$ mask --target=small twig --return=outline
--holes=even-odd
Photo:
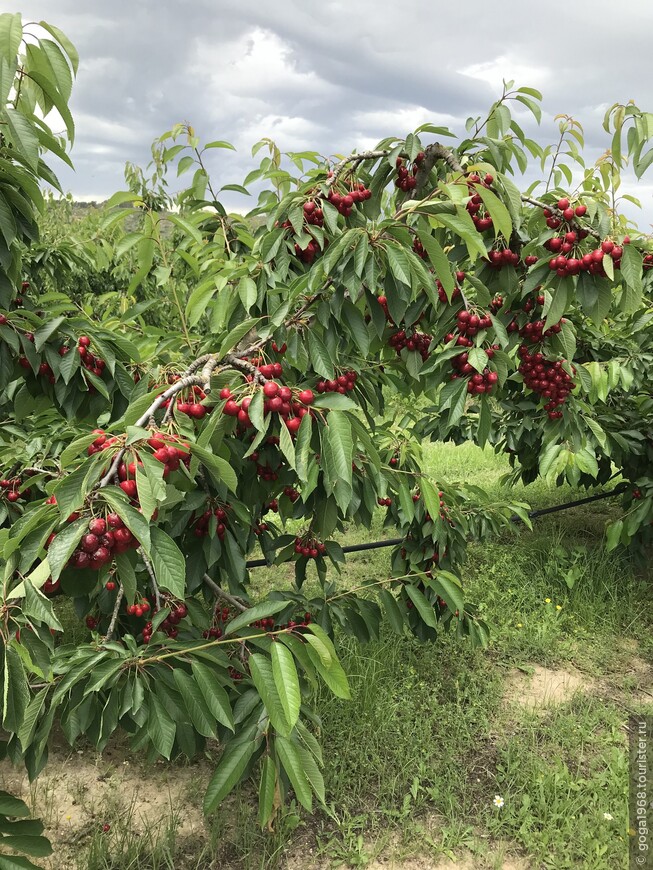
[[[144,563],[149,576],[155,600],[156,609],[158,612],[161,608],[161,603],[160,594],[153,566],[144,551],[142,547],[138,547],[138,552]]]
[[[124,596],[124,587],[120,584],[110,623],[106,634],[101,643],[105,643],[112,639],[121,603]]]
[[[225,591],[217,584],[212,580],[208,574],[204,574],[203,580],[216,595],[226,601],[240,611],[244,612],[249,609],[248,607],[241,602],[241,600],[231,595]]]

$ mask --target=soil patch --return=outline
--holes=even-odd
[[[591,692],[595,685],[594,681],[578,671],[565,669],[555,669],[534,665],[526,672],[516,668],[511,670],[506,680],[504,703],[517,705],[534,710],[567,702],[578,692]]]

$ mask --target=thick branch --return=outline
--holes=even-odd
[[[437,160],[444,160],[453,172],[462,172],[463,168],[458,159],[452,150],[438,143],[434,143],[426,147],[424,153],[424,157],[418,169],[416,176],[416,186],[410,197],[414,199],[421,199],[428,185],[429,175]]]
[[[329,187],[336,183],[338,179],[345,169],[351,164],[352,172],[356,169],[360,163],[369,160],[375,160],[386,156],[390,153],[390,149],[382,149],[384,150],[368,151],[350,155],[337,163],[332,171],[331,177],[327,180],[326,185]]]
[[[212,580],[208,574],[204,574],[203,580],[216,595],[224,600],[240,611],[245,612],[249,608],[241,602],[241,600],[231,595],[225,591],[217,584]]]

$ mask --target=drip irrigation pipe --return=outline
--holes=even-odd
[[[628,489],[628,484],[622,484],[609,491],[601,493],[577,500],[529,512],[528,517],[532,519],[584,505],[621,494]],[[404,542],[405,538],[394,538],[378,541],[344,546],[342,549],[344,554],[365,551],[400,545]],[[265,559],[254,559],[246,562],[246,568],[273,567]],[[514,515],[510,518],[511,522],[519,523],[523,521],[518,515]]]

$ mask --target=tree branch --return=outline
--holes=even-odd
[[[152,565],[145,553],[142,547],[138,547],[138,552],[142,559],[149,575],[157,611],[161,609],[161,602],[159,590],[156,579],[155,573]]]
[[[416,199],[421,199],[427,186],[430,173],[437,160],[444,160],[452,171],[462,173],[463,168],[454,152],[450,149],[438,143],[433,143],[425,148],[424,153],[424,158],[418,168],[416,176],[416,186],[414,190],[411,194],[411,198]]]
[[[562,211],[552,204],[548,204],[541,201],[525,195],[521,195],[522,202],[528,203],[542,209],[547,209],[556,217],[564,220]],[[584,226],[575,221],[573,223],[581,228],[594,238],[598,240],[602,239],[601,234],[589,226]]]
[[[241,602],[241,600],[231,595],[225,591],[217,584],[212,580],[208,574],[204,574],[203,579],[204,581],[215,594],[233,606],[241,612],[245,612],[249,608]]]
[[[329,188],[336,183],[340,176],[350,163],[353,172],[361,162],[368,160],[375,160],[386,156],[390,153],[390,149],[382,149],[384,150],[368,151],[350,155],[336,164],[332,171],[332,176],[326,180],[326,184]]]
[[[116,624],[121,603],[124,596],[124,589],[121,583],[120,585],[110,622],[109,624],[107,632],[102,642],[105,643],[112,639]]]

